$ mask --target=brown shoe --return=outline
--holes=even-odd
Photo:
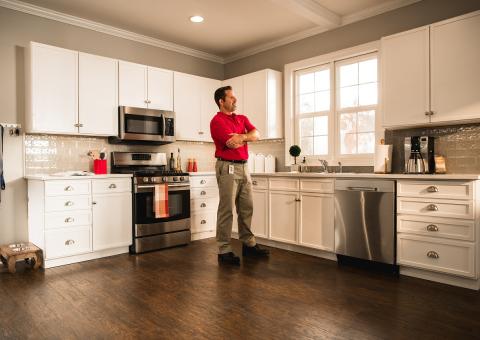
[[[270,253],[268,249],[261,248],[257,243],[256,245],[251,247],[247,246],[244,244],[242,247],[242,254],[243,256],[254,257],[268,257]]]

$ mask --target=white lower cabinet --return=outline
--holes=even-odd
[[[334,210],[334,199],[333,195],[329,195],[312,193],[300,193],[300,211],[299,232],[300,236],[299,243],[305,246],[317,248],[328,251],[334,251],[334,214],[332,213]]]
[[[44,251],[45,267],[51,267],[67,264],[128,252],[128,247],[132,242],[132,209],[131,178],[114,178],[67,180],[46,179],[42,180],[28,180],[28,229],[29,241],[40,247]]]
[[[254,207],[253,212],[251,227],[251,229],[255,236],[266,238],[268,237],[268,190],[252,190],[253,204]]]
[[[191,223],[191,228],[192,240],[194,240],[211,237],[215,235],[216,227],[218,203],[219,199],[217,182],[214,174],[210,174],[208,175],[195,175],[190,176],[190,191]]]
[[[269,196],[269,210],[270,232],[270,238],[273,240],[289,243],[297,243],[297,203],[299,199],[299,196],[297,192],[280,191],[270,191]]]

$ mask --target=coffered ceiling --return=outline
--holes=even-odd
[[[206,56],[211,56],[225,62],[230,61],[341,26],[356,21],[417,2],[418,0],[134,0],[26,0],[22,2],[15,0],[0,0],[0,5],[11,4],[23,4],[76,17],[131,32],[157,40],[182,46],[195,51],[200,51]],[[203,23],[196,24],[189,21],[189,16],[202,15],[205,19]]]

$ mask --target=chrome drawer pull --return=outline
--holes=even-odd
[[[203,208],[207,206],[205,205],[207,204],[203,203],[199,206]]]
[[[64,188],[64,191],[72,191],[75,189],[71,186],[68,186]]]
[[[199,131],[198,133],[199,135],[203,135],[205,133],[203,131]]]
[[[201,220],[200,224],[201,223],[202,224],[206,224],[206,220]]]
[[[426,227],[427,231],[435,232],[439,231],[439,230],[438,226],[434,225],[435,224],[431,224]]]
[[[110,184],[109,187],[109,189],[113,189],[117,188],[116,184]]]
[[[252,180],[252,184],[256,186],[257,184],[258,186],[258,182],[254,180],[253,182]]]
[[[202,195],[206,195],[206,192],[205,191],[201,191],[200,195],[201,194]]]
[[[70,239],[70,240],[65,241],[65,245],[67,246],[75,244],[75,241]]]
[[[429,186],[428,188],[427,186],[427,191],[432,193],[437,192],[439,192],[439,190],[437,186]]]
[[[427,207],[427,210],[432,211],[437,211],[439,210],[437,205],[433,204],[429,204]]]
[[[439,258],[439,254],[437,252],[433,251],[428,251],[427,253],[427,257],[435,259],[438,259]]]
[[[72,201],[67,201],[66,203],[65,201],[65,206],[69,207],[67,206],[73,206],[74,204],[74,202]]]
[[[74,222],[74,218],[70,217],[69,217],[65,219],[65,223],[70,223]]]
[[[205,180],[201,180],[200,183],[200,184],[204,184],[207,182]]]

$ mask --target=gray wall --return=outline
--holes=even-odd
[[[289,63],[351,47],[379,39],[383,36],[389,35],[436,22],[445,19],[480,9],[480,0],[424,0],[414,4],[361,21],[330,31],[279,47],[229,63],[225,65],[225,79],[267,68],[283,71],[284,65]]]

